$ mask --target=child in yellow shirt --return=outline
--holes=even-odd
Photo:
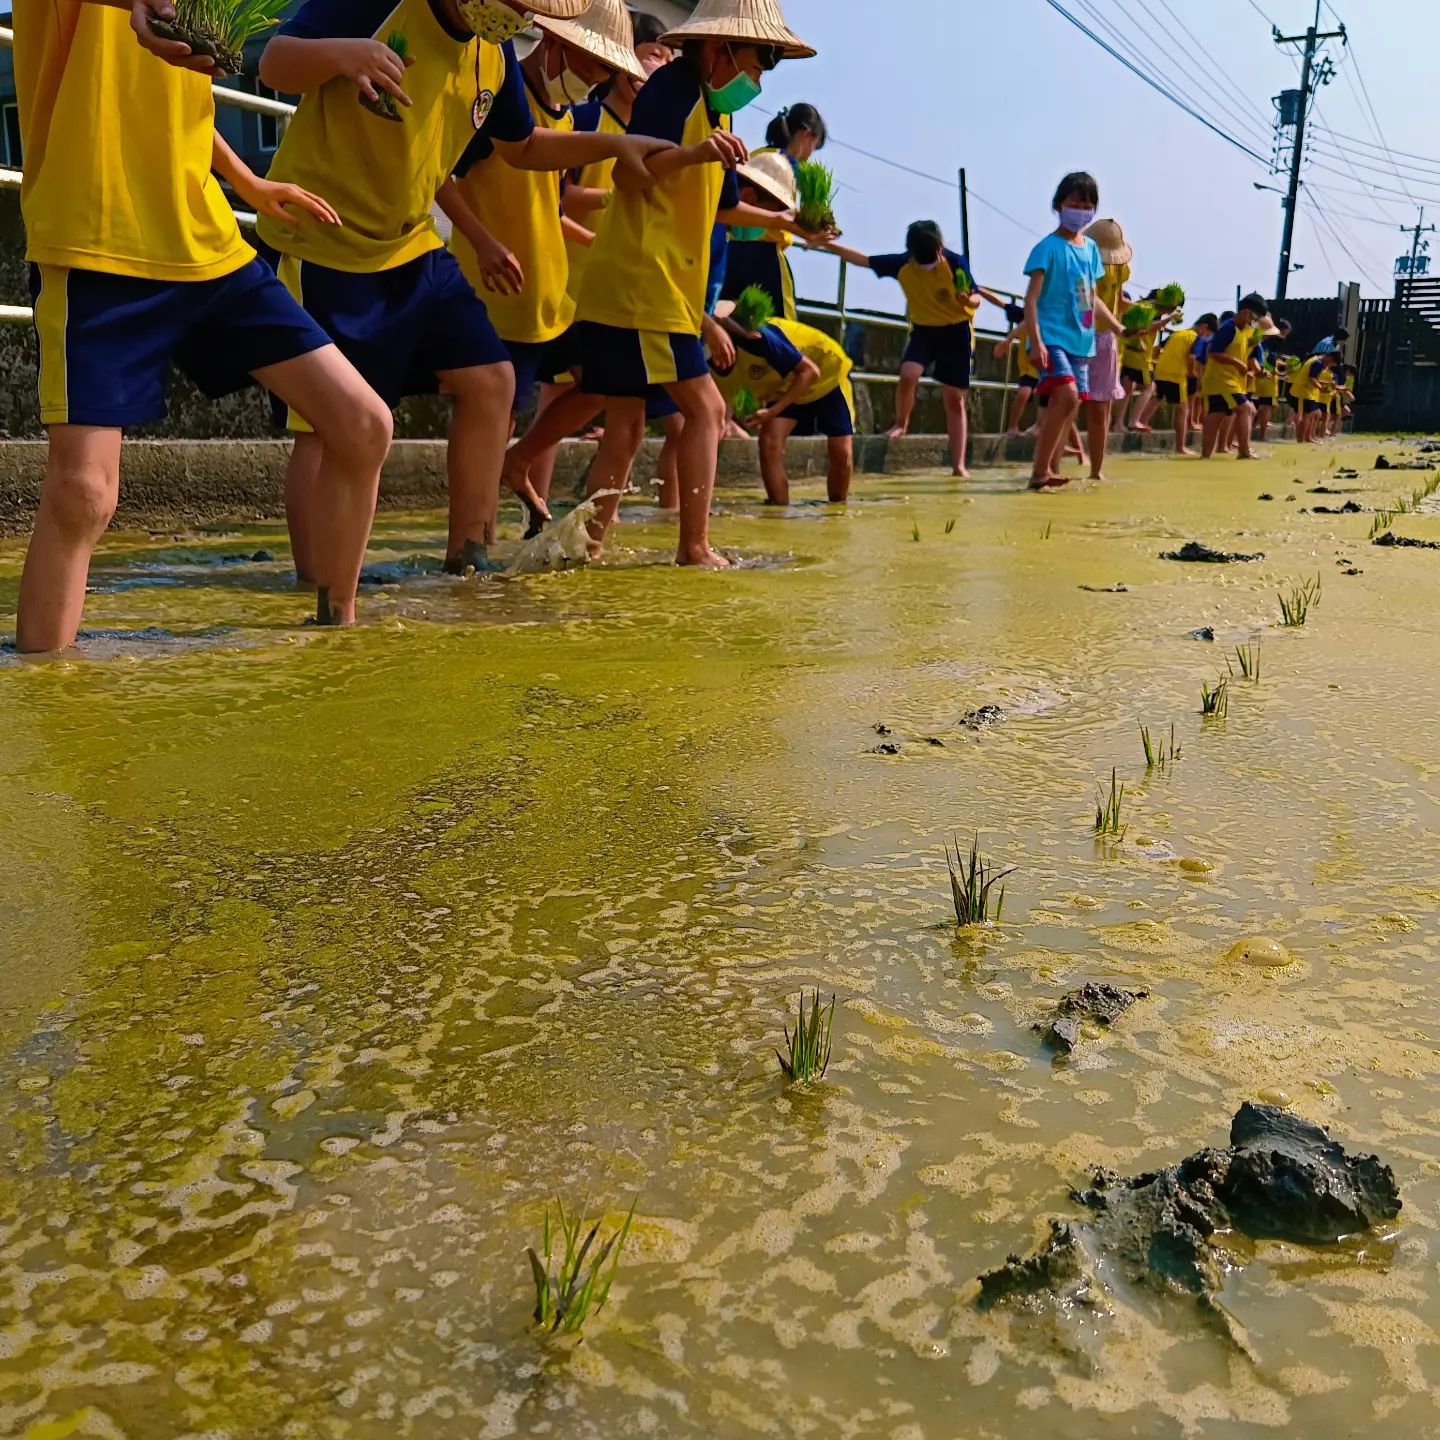
[[[26,168],[21,193],[38,345],[40,412],[50,437],[44,487],[21,581],[16,638],[21,651],[50,651],[73,643],[82,617],[89,560],[118,503],[122,431],[164,416],[167,373],[173,360],[214,397],[258,381],[290,402],[329,443],[329,462],[314,479],[329,520],[314,561],[322,622],[350,622],[380,471],[390,438],[390,418],[376,396],[244,241],[214,172],[266,218],[333,230],[335,212],[306,188],[256,179],[215,132],[210,62],[150,33],[148,20],[174,18],[168,0],[139,0],[130,12],[91,0],[14,0],[14,58]]]

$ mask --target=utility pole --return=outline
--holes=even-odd
[[[1284,299],[1287,295],[1304,151],[1306,121],[1310,101],[1320,86],[1328,84],[1335,72],[1333,63],[1327,58],[1316,64],[1320,46],[1325,40],[1338,39],[1348,46],[1348,38],[1344,24],[1335,32],[1319,32],[1321,0],[1316,0],[1315,19],[1303,36],[1284,36],[1277,28],[1273,28],[1274,43],[1286,46],[1304,45],[1301,82],[1298,99],[1288,192],[1284,202],[1284,226],[1275,299]]]
[[[1412,247],[1405,278],[1413,280],[1417,277],[1418,258],[1422,250],[1428,252],[1429,243],[1422,241],[1422,235],[1437,231],[1434,223],[1428,226],[1424,225],[1424,206],[1419,209],[1419,217],[1415,227],[1400,227],[1402,232],[1413,236]]]

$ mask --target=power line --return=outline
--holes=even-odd
[[[1340,141],[1370,149],[1383,151],[1388,154],[1424,161],[1440,166],[1440,157],[1428,156],[1397,150],[1385,145],[1377,145],[1372,142],[1336,131],[1327,126],[1321,126],[1320,129],[1335,140]]]
[[[1078,17],[1069,11],[1057,0],[1044,0],[1049,6],[1138,78],[1227,143],[1269,169],[1269,160],[1218,126],[1166,86],[1153,79],[1109,44]]]

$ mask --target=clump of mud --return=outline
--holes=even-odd
[[[1254,562],[1265,559],[1264,553],[1223,552],[1196,541],[1188,541],[1176,551],[1162,552],[1160,558],[1185,563],[1225,564]]]

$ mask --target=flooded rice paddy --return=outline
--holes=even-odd
[[[673,571],[669,524],[636,507],[603,569],[508,582],[441,578],[439,516],[382,516],[357,632],[301,632],[281,528],[109,540],[96,568],[82,655],[56,663],[0,663],[0,1436],[166,1437],[848,1437],[899,1440],[1083,1437],[1430,1436],[1440,1429],[1440,941],[1439,557],[1368,545],[1369,515],[1309,515],[1321,483],[1370,507],[1406,494],[1425,476],[1370,471],[1374,447],[1337,452],[1360,477],[1333,479],[1338,454],[1279,447],[1261,464],[1120,460],[1107,486],[1032,498],[1018,474],[864,480],[851,508],[764,513],[751,494],[723,496],[715,538],[749,563],[725,576]],[[1395,1167],[1406,1207],[1394,1227],[1333,1248],[1246,1242],[1223,1294],[1256,1353],[1244,1359],[1178,1299],[1081,1317],[1082,1343],[1021,1312],[977,1312],[975,1277],[1036,1243],[1095,1165],[1135,1174],[1224,1140],[1237,1105],[1256,1096],[1287,1104]],[[638,1196],[636,1226],[609,1306],[573,1346],[536,1339],[525,1256],[551,1196],[618,1218]],[[802,985],[837,994],[834,1060],[823,1085],[786,1091],[771,1049]],[[1063,992],[1092,979],[1150,991],[1150,998],[1058,1061],[1031,1030]],[[957,934],[942,846],[978,834],[985,854],[1014,868],[1001,926]],[[1261,681],[1232,683],[1228,716],[1201,720],[1201,687],[1258,638]],[[1324,595],[1304,629],[1280,630],[1277,591],[1320,574]],[[1090,827],[1113,766],[1125,787],[1125,838],[1098,842]],[[1189,539],[1266,558],[1233,566],[1181,565],[1157,557]],[[1146,775],[1139,724],[1182,745],[1179,761]],[[0,547],[0,618],[13,614],[20,545]],[[1396,532],[1440,540],[1435,499]]]

